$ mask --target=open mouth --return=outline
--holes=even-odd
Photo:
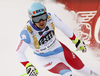
[[[44,26],[44,24],[43,24],[39,26]]]

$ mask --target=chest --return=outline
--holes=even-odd
[[[27,26],[28,28],[27,29],[30,33],[31,41],[34,46],[36,49],[41,49],[39,48],[45,47],[51,44],[55,39],[55,28],[53,22],[49,23],[47,23],[44,29],[40,31],[38,31],[34,29],[29,26]],[[29,29],[29,27],[30,27],[30,28]]]
[[[33,39],[34,37],[33,41],[34,43],[34,40],[38,40],[39,45],[41,45],[45,44],[49,41],[52,40],[53,36],[54,38],[54,31],[52,27],[50,26],[46,26],[45,29],[44,29],[41,31],[35,31],[34,29],[33,33],[34,31],[34,35]]]

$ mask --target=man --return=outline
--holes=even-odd
[[[75,45],[77,49],[77,50],[81,50],[82,52],[86,52],[86,50],[85,43],[77,38],[70,28],[59,19],[56,15],[49,13],[47,13],[45,6],[38,2],[36,2],[32,4],[29,9],[28,12],[30,19],[27,23],[23,30],[22,30],[20,35],[20,39],[16,53],[18,58],[21,63],[22,64],[26,67],[26,71],[29,76],[37,76],[38,72],[36,68],[28,61],[24,53],[27,47],[28,46],[29,46],[33,49],[36,59],[40,64],[41,65],[49,71],[53,73],[59,74],[63,76],[75,76],[71,70],[72,69],[74,69],[80,73],[81,73],[86,76],[99,76],[91,70],[85,66],[79,58],[62,43],[56,39],[55,32],[55,27],[56,27],[62,31],[66,36],[70,38]]]

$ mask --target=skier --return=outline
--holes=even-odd
[[[49,71],[53,73],[59,74],[63,76],[75,76],[71,70],[72,69],[76,70],[77,72],[81,73],[86,76],[99,76],[90,69],[84,65],[84,64],[74,52],[70,51],[70,49],[57,39],[55,35],[55,27],[56,27],[62,31],[75,45],[77,49],[83,52],[86,52],[86,47],[84,42],[77,38],[76,37],[72,30],[58,18],[55,14],[49,13],[47,13],[47,11],[44,5],[38,2],[36,2],[32,4],[28,10],[28,12],[30,19],[26,24],[23,30],[21,31],[20,36],[20,40],[17,47],[16,52],[17,57],[19,61],[20,61],[23,66],[25,66],[27,74],[29,74],[29,76],[36,76],[38,75],[38,71],[37,70],[33,64],[29,62],[24,53],[25,53],[26,48],[29,46],[33,49],[33,53],[34,53],[36,59],[41,66],[45,68]]]

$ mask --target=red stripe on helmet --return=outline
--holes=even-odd
[[[29,10],[28,10],[30,15],[33,16]]]

